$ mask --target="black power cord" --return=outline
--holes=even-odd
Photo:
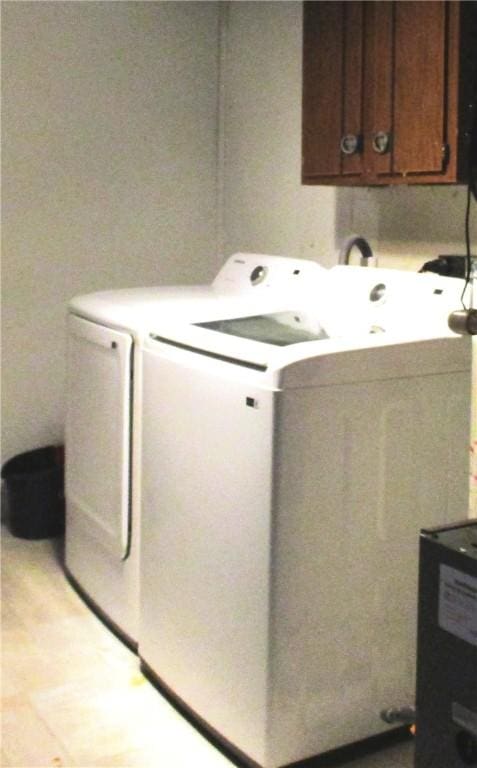
[[[464,310],[469,309],[465,306],[464,297],[471,280],[473,267],[472,262],[470,236],[470,218],[471,202],[472,196],[477,203],[477,117],[475,115],[471,132],[471,142],[469,148],[468,164],[469,172],[469,178],[467,188],[467,197],[465,217],[465,233],[466,255],[466,269],[465,282],[461,297],[461,302]]]
[[[467,189],[467,197],[465,217],[465,234],[466,256],[466,271],[464,287],[461,296],[461,302],[464,310],[468,309],[464,301],[464,296],[467,290],[471,280],[473,267],[472,266],[471,248],[470,239],[470,217],[471,199],[473,195],[477,201],[477,196],[474,182],[470,180]]]

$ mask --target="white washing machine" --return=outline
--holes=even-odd
[[[139,569],[139,534],[141,450],[141,350],[144,333],[151,325],[160,329],[162,319],[187,318],[191,313],[217,311],[224,301],[231,306],[266,306],[271,296],[308,279],[307,274],[326,274],[326,270],[312,262],[255,254],[236,254],[229,258],[210,286],[144,288],[102,292],[74,298],[69,305],[68,324],[68,363],[66,441],[66,571],[70,579],[88,602],[130,646],[136,647],[138,634]]]
[[[316,295],[275,302],[274,310],[246,317],[242,312],[215,313],[195,323],[175,323],[152,330],[144,346],[143,498],[141,571],[142,585],[139,653],[144,671],[233,752],[266,768],[276,768],[388,730],[379,713],[385,708],[413,703],[418,534],[421,528],[460,518],[468,500],[468,452],[471,339],[453,335],[447,328],[447,313],[460,305],[461,280],[389,270],[336,267]]]

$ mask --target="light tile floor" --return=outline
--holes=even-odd
[[[45,766],[80,766],[84,768],[115,766],[138,768],[231,768],[233,764],[192,727],[145,679],[139,670],[138,659],[91,613],[64,578],[59,561],[58,541],[27,541],[14,538],[2,527],[2,733],[1,766],[21,768],[41,768]],[[369,756],[341,764],[354,768],[412,768],[412,743],[393,746]]]

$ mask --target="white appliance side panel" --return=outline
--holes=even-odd
[[[379,715],[382,708],[414,703],[418,554],[420,527],[449,523],[466,517],[468,485],[469,374],[448,374],[408,379],[290,391],[278,395],[277,462],[275,468],[276,507],[273,546],[272,628],[271,655],[272,684],[268,766],[283,765],[387,730]]]
[[[68,548],[68,525],[74,513],[76,526],[84,527],[90,536],[94,536],[114,556],[121,560],[127,555],[129,542],[130,490],[131,368],[132,338],[130,334],[113,330],[71,315],[68,319],[68,364],[66,442],[66,477],[65,488],[67,507],[67,552]]]
[[[139,654],[172,691],[224,737],[261,763],[265,736],[268,624],[273,393],[260,391],[256,386],[226,373],[233,367],[175,350],[170,353],[177,361],[144,352],[143,487],[143,507],[141,536],[141,604]],[[255,401],[247,406],[247,397]]]

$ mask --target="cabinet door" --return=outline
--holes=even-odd
[[[365,90],[367,107],[365,147],[366,172],[369,182],[383,175],[399,175],[439,173],[444,169],[446,137],[445,107],[446,95],[446,2],[420,1],[369,3],[366,16],[367,41]],[[392,183],[392,178],[381,179],[386,183]]]
[[[393,3],[395,16],[394,27],[395,51],[394,74],[394,119],[393,172],[403,174],[441,172],[444,164],[446,139],[445,128],[446,66],[445,56],[446,46],[446,2],[416,2]]]
[[[360,175],[362,168],[361,144],[362,136],[363,17],[363,2],[306,2],[304,6],[303,109],[303,177],[316,178],[346,175]]]

